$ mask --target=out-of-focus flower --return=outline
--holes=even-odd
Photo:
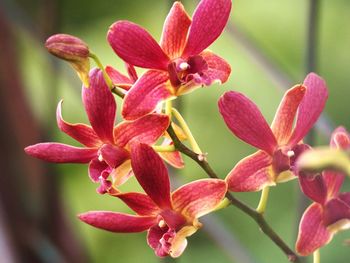
[[[237,137],[251,145],[260,149],[259,151],[241,160],[231,171],[226,179],[228,184],[229,190],[239,192],[254,191],[258,191],[266,186],[273,185],[279,182],[284,182],[297,177],[293,171],[295,159],[304,151],[310,147],[301,141],[317,120],[323,109],[328,96],[328,92],[324,81],[314,73],[310,73],[304,81],[303,85],[297,85],[286,92],[281,102],[270,129],[269,126],[256,105],[241,93],[231,91],[224,94],[219,101],[219,109],[228,127]],[[293,124],[295,115],[297,115],[294,129]]]
[[[122,122],[114,127],[114,123],[116,115],[116,104],[113,96],[105,82],[102,71],[98,69],[93,69],[90,73],[90,88],[83,87],[82,92],[83,102],[91,127],[84,124],[72,124],[63,120],[61,113],[61,101],[57,108],[57,119],[58,127],[64,132],[85,146],[81,148],[59,143],[41,143],[25,148],[26,153],[30,155],[50,162],[61,163],[89,163],[89,176],[93,182],[100,182],[101,186],[97,189],[101,193],[108,191],[111,186],[117,187],[123,183],[132,175],[131,171],[130,156],[130,141],[135,140],[148,144],[154,144],[165,132],[169,124],[169,116],[160,114],[149,114],[133,122]],[[107,179],[110,174],[112,178],[112,183]]]
[[[90,67],[89,56],[90,52],[87,44],[77,37],[66,34],[57,34],[48,38],[45,45],[49,52],[59,58],[65,60],[70,63],[77,73],[83,83],[87,88],[89,85],[89,75]]]
[[[166,19],[160,43],[160,46],[147,31],[136,24],[126,21],[118,21],[111,26],[107,38],[114,51],[124,60],[131,65],[149,69],[137,81],[127,94],[124,101],[122,113],[124,118],[129,120],[136,119],[154,110],[159,102],[190,92],[203,85],[209,86],[216,81],[223,83],[227,81],[231,71],[230,67],[225,60],[205,49],[216,40],[223,30],[228,20],[231,8],[231,0],[201,0],[191,20],[180,2],[175,2]]]
[[[330,242],[334,234],[341,230],[350,229],[350,192],[344,193],[339,193],[344,177],[342,173],[327,170],[319,174],[299,172],[299,180],[302,191],[312,200],[314,201],[305,211],[300,222],[298,238],[296,244],[296,249],[299,254],[304,255],[309,255],[314,251]],[[348,150],[350,147],[350,139],[349,135],[344,128],[340,127],[333,132],[331,140],[331,148]]]
[[[224,180],[216,179],[205,179],[192,182],[181,187],[171,193],[168,172],[163,162],[157,153],[149,146],[145,144],[136,143],[131,145],[131,160],[134,173],[138,181],[144,190],[146,194],[133,192],[134,193],[123,193],[116,195],[138,214],[134,215],[105,211],[93,211],[78,215],[81,220],[95,227],[114,232],[123,233],[141,232],[148,230],[148,234],[147,238],[149,246],[154,249],[157,256],[161,257],[168,256],[177,257],[181,255],[187,245],[187,237],[195,233],[201,226],[198,218],[213,211],[220,203],[224,197],[227,190],[227,186]]]

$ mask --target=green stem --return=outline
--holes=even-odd
[[[266,221],[263,215],[259,213],[238,199],[234,197],[231,193],[227,192],[226,197],[230,202],[233,205],[253,219],[259,226],[262,231],[283,251],[291,262],[300,262],[298,257],[279,236]],[[219,178],[206,160],[198,157],[201,155],[196,153],[187,147],[180,141],[175,132],[172,126],[170,125],[167,130],[169,135],[173,141],[175,148],[182,153],[189,157],[197,163],[207,174],[211,178],[219,179]]]
[[[267,204],[269,193],[270,186],[269,188],[269,186],[265,186],[267,187],[263,188],[260,199],[258,206],[256,210],[258,213],[263,214],[265,212]]]
[[[167,100],[165,103],[165,114],[168,115],[170,120],[171,120],[172,110],[172,102],[171,100]]]
[[[313,263],[320,263],[321,262],[320,259],[320,252],[318,248],[315,252],[314,250],[313,257]]]

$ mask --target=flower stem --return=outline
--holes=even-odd
[[[265,212],[267,204],[269,193],[270,186],[269,188],[269,186],[265,186],[267,187],[263,188],[260,199],[258,206],[256,210],[259,214],[263,214]]]
[[[231,202],[228,198],[224,198],[215,208],[216,209],[212,210],[212,212],[220,210],[225,208],[229,206],[230,204],[231,206]]]
[[[200,148],[188,126],[186,122],[179,112],[174,108],[172,108],[172,113],[179,123],[181,127],[186,135],[188,140],[189,140],[192,150],[196,153],[200,155],[202,155],[202,152]]]
[[[318,248],[315,252],[314,250],[313,257],[313,263],[320,263],[321,262],[320,259],[320,252]]]
[[[155,151],[158,152],[174,152],[176,150],[174,145],[165,145],[163,146],[152,146]]]
[[[168,115],[170,120],[171,120],[172,110],[172,102],[171,100],[167,100],[165,103],[165,114]]]
[[[259,213],[254,209],[249,206],[232,195],[231,193],[227,192],[226,197],[230,202],[233,205],[253,219],[259,226],[262,231],[283,251],[291,262],[300,262],[298,256],[294,252],[278,235],[266,221],[263,215]],[[175,148],[182,153],[194,160],[207,174],[211,178],[219,178],[206,160],[201,158],[197,158],[201,155],[196,153],[187,147],[180,141],[175,132],[172,126],[170,125],[167,130],[169,135],[173,141]]]

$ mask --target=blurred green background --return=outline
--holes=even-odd
[[[231,63],[232,74],[228,83],[201,89],[179,99],[179,107],[202,149],[208,153],[208,159],[222,179],[240,159],[254,152],[253,148],[235,138],[226,127],[217,110],[217,100],[225,91],[236,90],[243,92],[259,106],[267,120],[271,122],[284,90],[303,81],[307,71],[307,41],[309,21],[309,1],[305,0],[235,0],[228,28],[210,49]],[[66,63],[59,61],[47,53],[44,47],[44,41],[50,34],[63,32],[75,35],[85,40],[104,63],[123,70],[123,63],[114,53],[106,41],[107,28],[117,20],[126,19],[142,25],[156,38],[160,38],[163,22],[173,1],[159,0],[105,0],[93,1],[71,0],[45,1],[6,0],[0,6],[2,15],[12,31],[18,64],[18,78],[22,79],[25,97],[41,132],[40,140],[76,143],[56,129],[55,111],[58,100],[64,99],[63,113],[67,121],[74,122],[87,122],[80,98],[81,85],[76,75]],[[115,198],[95,194],[95,186],[87,177],[87,167],[83,165],[50,165],[49,169],[53,170],[58,176],[48,174],[47,180],[55,184],[64,208],[64,216],[71,228],[60,230],[75,236],[86,258],[82,260],[78,255],[68,260],[52,242],[40,247],[44,252],[39,262],[180,262],[233,262],[246,263],[250,262],[273,263],[288,262],[284,254],[262,233],[251,219],[235,208],[231,207],[204,218],[204,228],[189,239],[189,245],[182,257],[175,260],[158,260],[146,243],[146,234],[114,234],[95,229],[78,221],[76,214],[91,210],[131,211]],[[316,42],[311,51],[316,53],[315,71],[327,81],[330,95],[325,112],[334,125],[343,125],[350,128],[349,107],[350,85],[350,2],[346,0],[320,1],[318,10]],[[310,203],[302,198],[297,182],[286,183],[272,189],[266,215],[268,221],[290,246],[294,248],[301,211]],[[349,248],[342,243],[350,236],[349,231],[337,234],[331,244],[321,250],[322,262],[349,262]],[[171,170],[174,186],[207,176],[190,160],[185,157],[186,167],[180,171]],[[236,195],[253,206],[257,205],[259,196],[256,192]],[[327,130],[323,128],[323,136],[317,136],[316,144],[328,144]],[[191,15],[197,2],[193,0],[183,1],[188,11]],[[123,189],[129,189],[137,185],[134,179]],[[36,143],[38,138],[31,138],[27,143]],[[348,181],[343,189],[350,191],[350,185]],[[9,85],[0,89],[12,89]],[[304,262],[312,262],[310,257]],[[117,97],[119,109],[121,104]],[[20,149],[19,154],[24,155]]]

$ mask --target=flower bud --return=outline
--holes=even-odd
[[[47,39],[45,45],[49,52],[54,55],[70,63],[75,70],[85,86],[88,87],[89,85],[89,73],[90,67],[89,56],[90,52],[87,44],[80,39],[76,37],[66,34],[56,34]]]

